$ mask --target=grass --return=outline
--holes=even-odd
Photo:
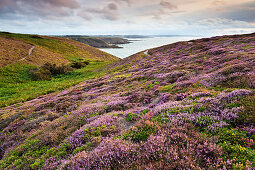
[[[60,90],[70,87],[79,83],[85,80],[90,79],[96,78],[105,74],[104,71],[98,71],[99,68],[102,68],[110,62],[91,62],[90,64],[83,68],[75,70],[67,74],[62,74],[54,77],[49,81],[33,81],[29,72],[30,69],[35,68],[35,66],[27,65],[19,63],[12,65],[0,68],[0,107],[8,106],[16,103],[21,102],[27,101],[46,94],[54,92],[58,92]]]
[[[77,48],[70,44],[65,43],[57,40],[39,36],[26,34],[13,34],[15,33],[8,34],[1,32],[0,31],[0,36],[7,38],[22,40],[24,42],[32,45],[36,45],[41,46],[51,51],[58,53],[63,54],[67,57],[69,56],[71,57],[78,54],[78,52]]]
[[[3,107],[33,99],[42,95],[61,90],[77,84],[85,80],[98,77],[105,74],[101,71],[96,70],[101,68],[113,61],[119,60],[118,58],[91,47],[75,41],[62,38],[44,36],[24,34],[19,34],[4,32],[0,32],[0,37],[2,37],[3,44],[8,43],[3,40],[21,40],[12,42],[10,43],[23,43],[29,45],[33,45],[37,47],[34,51],[30,58],[32,60],[27,63],[17,60],[17,57],[12,56],[8,56],[12,63],[3,67],[0,67],[0,107]],[[71,72],[67,74],[63,74],[55,76],[49,81],[38,80],[34,81],[28,70],[36,68],[47,61],[56,64],[65,64],[84,61],[91,63],[83,68]],[[0,62],[4,62],[4,56],[3,61],[0,57]],[[24,48],[17,47],[18,50]],[[21,55],[16,53],[12,55]],[[26,53],[22,54],[26,56]]]
[[[0,37],[2,37],[2,41],[6,44],[5,40],[20,40],[16,42],[11,42],[14,43],[23,43],[29,45],[33,45],[36,47],[32,55],[37,55],[33,57],[35,57],[42,60],[43,58],[47,56],[53,59],[54,59],[57,55],[62,62],[67,61],[65,60],[74,61],[78,59],[86,59],[92,61],[114,61],[118,60],[118,58],[94,48],[81,43],[63,38],[44,36],[25,34],[18,34],[12,33],[0,32]],[[17,47],[19,51],[20,49],[21,51],[22,47]],[[13,49],[8,49],[9,52]],[[38,51],[39,49],[44,50],[42,51]],[[59,64],[59,61],[57,61],[56,64]],[[34,60],[31,62],[36,63]],[[12,56],[10,57],[14,58],[16,57]],[[19,54],[14,54],[17,55]],[[24,53],[23,56],[25,55]]]

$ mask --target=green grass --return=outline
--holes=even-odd
[[[110,62],[89,62],[91,63],[82,69],[78,69],[67,74],[62,74],[54,77],[49,81],[33,81],[28,71],[36,66],[26,65],[19,63],[12,65],[0,68],[0,107],[6,106],[20,102],[22,102],[36,98],[42,95],[47,94],[53,92],[57,92],[60,90],[70,87],[88,79],[96,78],[105,74],[105,71],[99,71],[96,69],[102,68]]]
[[[8,34],[1,32],[0,31],[0,36],[7,37],[5,38],[10,38],[20,40],[24,42],[32,45],[41,46],[53,52],[55,52],[64,55],[65,58],[70,58],[68,57],[74,58],[81,57],[79,53],[79,50],[74,46],[70,44],[60,41],[54,39],[50,39],[50,38],[33,35],[25,34],[16,34],[10,33],[12,34]]]
[[[50,37],[37,35],[23,34],[0,32],[0,36],[5,38],[19,40],[28,44],[34,45],[35,46],[39,46],[47,50],[61,55],[66,59],[70,61],[74,61],[78,59],[87,59],[91,61],[96,61],[101,60],[99,61],[119,60],[111,55],[107,56],[110,57],[108,59],[99,57],[100,53],[96,54],[99,50],[97,50],[91,47],[84,45],[84,48],[79,47],[80,43],[72,40],[74,44],[70,43],[69,42],[69,41],[63,38]]]
[[[88,61],[90,64],[82,69],[78,69],[67,74],[63,74],[56,76],[52,77],[50,81],[44,81],[40,80],[36,81],[32,80],[32,76],[30,75],[29,70],[36,68],[37,66],[30,64],[30,65],[19,62],[0,68],[0,107],[6,106],[20,102],[22,102],[33,99],[42,95],[61,90],[70,87],[79,83],[87,79],[95,78],[105,73],[96,71],[96,69],[101,68],[110,63],[104,58],[100,59],[100,53],[97,54],[97,50],[90,47],[81,48],[65,41],[65,39],[50,37],[36,35],[22,34],[16,34],[4,32],[0,32],[0,36],[10,39],[20,40],[24,42],[32,45],[39,46],[52,52],[62,55],[66,59],[72,62]]]

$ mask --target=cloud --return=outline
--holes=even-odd
[[[54,6],[59,7],[65,7],[75,9],[73,8],[78,8],[79,6],[78,2],[75,0],[44,0],[43,3],[47,3]],[[38,2],[38,0],[35,2],[38,3]],[[43,2],[41,1],[39,1],[39,2]],[[35,0],[31,0],[33,1]]]
[[[7,14],[10,15],[16,15],[14,14],[21,15],[26,15],[24,16],[32,15],[32,17],[38,16],[39,17],[49,17],[66,16],[71,15],[71,11],[80,7],[79,3],[75,0],[0,0],[0,15],[2,16]]]
[[[118,7],[115,3],[112,3],[108,4],[108,9],[113,10],[117,10],[118,8]]]
[[[251,3],[247,3],[236,6],[232,6],[229,10],[225,11],[221,14],[222,17],[235,20],[243,21],[252,23],[255,22],[255,2],[249,2]]]
[[[47,30],[47,25],[52,24],[52,27],[59,31],[54,24],[57,23],[61,26],[61,30],[64,26],[69,30],[76,29],[77,32],[82,32],[77,29],[88,30],[100,30],[105,31],[118,30],[127,30],[132,28],[132,30],[144,30],[144,32],[149,29],[166,30],[171,27],[172,32],[175,28],[179,30],[182,26],[188,28],[185,30],[201,27],[205,30],[216,29],[216,27],[223,28],[246,28],[255,27],[255,4],[254,0],[211,0],[207,1],[203,0],[0,0],[0,28],[3,29],[8,26],[16,29],[35,28],[36,31],[38,23],[46,25],[44,30]],[[15,25],[13,21],[20,21],[18,25]],[[22,23],[24,24],[22,28]]]
[[[131,4],[136,1],[131,0],[114,0],[115,2],[119,4],[124,3],[128,4],[129,5],[133,5]]]
[[[215,0],[211,3],[216,6],[221,6],[226,4],[225,1],[221,0]]]
[[[160,4],[162,6],[165,8],[169,9],[170,10],[178,9],[176,8],[178,7],[169,2],[165,1],[161,1]]]
[[[0,6],[1,8],[9,6],[14,4],[14,1],[12,0],[1,0],[0,2]]]
[[[110,3],[106,5],[107,6],[97,8],[95,7],[87,7],[81,8],[83,9],[79,11],[78,15],[87,20],[91,20],[95,18],[106,19],[106,20],[115,21],[119,19],[118,6],[114,3]]]

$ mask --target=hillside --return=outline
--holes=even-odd
[[[0,112],[0,125],[1,155],[0,168],[19,169],[78,169],[82,168],[89,169],[251,169],[255,167],[255,126],[255,97],[254,92],[255,84],[255,33],[246,35],[224,36],[175,43],[136,54],[125,59],[113,63],[101,70],[104,74],[97,78],[87,80],[73,87],[57,93],[53,93],[22,103],[2,108]]]
[[[131,43],[126,39],[118,37],[99,37],[100,39],[110,44],[117,44],[115,45],[120,44],[126,44]]]
[[[129,42],[128,40],[123,38],[117,37],[103,37],[105,36],[100,37],[78,36],[79,35],[75,36],[68,35],[67,38],[70,39],[86,44],[96,48],[122,48],[116,45],[121,44],[128,44]]]
[[[26,59],[21,62],[23,63],[37,65],[41,65],[48,62],[59,64],[66,64],[73,60],[80,59],[94,60],[103,61],[115,61],[119,59],[109,54],[103,52],[84,44],[74,41],[65,39],[65,38],[34,35],[17,34],[2,32],[0,32],[0,62],[0,66],[4,66],[10,64],[12,64],[18,61],[24,57],[28,55],[29,50],[32,46],[36,46],[35,47],[32,54]]]
[[[22,34],[16,34],[4,32],[0,32],[0,107],[7,106],[19,102],[30,100],[45,94],[56,92],[77,84],[89,78],[96,77],[104,73],[97,70],[112,62],[119,60],[118,58],[109,54],[89,46],[82,43],[64,38],[46,36]]]

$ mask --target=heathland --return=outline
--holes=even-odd
[[[0,169],[127,169],[251,169],[255,167],[255,123],[255,97],[254,93],[255,83],[255,33],[246,35],[222,36],[175,43],[146,51],[141,52],[119,61],[115,61],[107,65],[96,61],[93,65],[89,62],[82,68],[68,73],[53,75],[50,80],[33,80],[29,78],[33,72],[25,70],[13,73],[9,67],[1,70],[2,74],[8,77],[12,74],[21,76],[7,84],[1,82],[1,88],[7,89],[0,96],[12,96],[18,93],[23,96],[22,90],[31,93],[31,84],[23,85],[31,81],[47,84],[55,80],[61,85],[68,79],[79,75],[82,82],[74,86],[27,101],[30,97],[22,100],[1,99],[6,107],[0,108],[0,145]],[[39,44],[31,44],[26,50],[27,52],[32,45],[36,48]],[[109,55],[110,61],[117,59]],[[95,57],[101,57],[99,51]],[[52,40],[60,40],[56,38],[48,38]],[[20,80],[17,84],[11,82]],[[98,68],[95,74],[94,67]],[[62,42],[70,41],[61,39]],[[12,94],[7,94],[10,89]],[[45,64],[39,68],[45,68]],[[23,89],[17,89],[22,85]],[[45,87],[51,89],[50,85]]]

